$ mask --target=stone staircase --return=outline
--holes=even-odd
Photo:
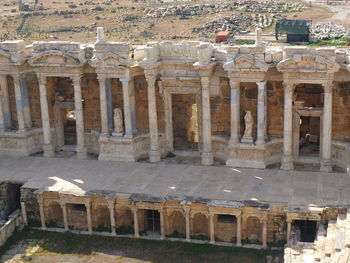
[[[324,225],[320,225],[315,242],[313,243],[305,243],[299,242],[294,246],[285,248],[284,261],[286,263],[314,263],[318,262],[323,263],[350,263],[350,209],[348,209],[347,214],[339,214],[336,220],[329,220],[327,230]]]

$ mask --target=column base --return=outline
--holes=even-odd
[[[202,152],[202,165],[213,165],[214,161],[213,154],[212,152]]]
[[[285,156],[285,154],[282,158],[281,165],[281,169],[284,170],[292,170],[294,169],[294,165],[292,156]]]
[[[210,244],[216,245],[215,244],[215,240],[210,240]]]
[[[49,144],[47,145],[43,145],[43,156],[46,157],[54,157],[55,155],[55,151],[53,145]]]
[[[77,146],[76,151],[77,155],[77,159],[86,159],[87,157],[87,151],[86,147],[81,147],[81,148]]]
[[[237,247],[241,247],[242,245],[242,243],[241,242],[237,242],[236,245]]]
[[[325,172],[329,173],[333,171],[333,166],[332,161],[328,159],[329,160],[323,159],[325,160],[321,160],[321,164],[320,169],[321,172]]]
[[[160,157],[160,151],[158,150],[150,150],[149,153],[149,161],[153,163],[159,162],[161,158]]]

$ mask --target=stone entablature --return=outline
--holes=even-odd
[[[231,166],[252,167],[247,164],[251,161],[257,169],[281,161],[278,157],[283,148],[282,169],[293,169],[295,161],[301,161],[295,151],[298,142],[294,127],[295,123],[293,103],[295,87],[300,84],[321,85],[324,92],[324,106],[321,112],[323,138],[318,162],[323,171],[331,171],[333,164],[344,166],[346,162],[343,157],[338,161],[339,147],[332,147],[332,96],[336,83],[350,81],[348,48],[281,47],[267,46],[258,41],[256,45],[241,46],[218,45],[196,41],[175,42],[171,41],[153,42],[138,46],[120,42],[109,42],[104,39],[103,32],[100,28],[96,44],[86,44],[62,41],[48,42],[37,41],[30,46],[25,46],[23,41],[7,41],[0,44],[0,84],[1,88],[0,119],[0,131],[4,131],[0,137],[3,153],[12,148],[6,137],[12,125],[11,114],[16,116],[18,131],[25,137],[33,136],[26,133],[32,129],[28,90],[26,82],[26,74],[34,72],[37,76],[40,96],[42,128],[37,130],[39,138],[35,138],[36,145],[30,144],[12,145],[21,152],[27,154],[43,149],[45,156],[54,156],[56,136],[55,127],[51,127],[47,86],[48,79],[64,77],[71,79],[74,89],[74,106],[77,116],[77,150],[79,158],[85,158],[87,151],[87,137],[84,124],[84,107],[90,107],[83,103],[84,98],[81,82],[85,74],[96,74],[99,85],[100,111],[100,134],[99,145],[88,147],[99,149],[100,159],[135,161],[140,158],[144,158],[147,152],[152,162],[156,162],[169,151],[173,151],[172,94],[195,94],[199,108],[198,135],[203,164],[212,165],[214,157],[218,157]],[[279,82],[283,82],[284,101],[283,106],[283,138],[271,140],[268,130],[270,117],[268,97],[272,95],[269,88]],[[212,100],[218,96],[223,96],[220,87],[224,80],[228,83],[230,92],[229,111],[230,130],[218,135],[213,133],[213,124],[216,120],[212,115]],[[256,90],[256,108],[253,127],[254,138],[248,142],[241,140],[244,125],[241,102],[246,83]],[[144,77],[147,87],[148,132],[138,133],[137,109],[135,83],[135,77]],[[113,79],[117,79],[122,88],[122,102],[123,132],[117,139],[113,129],[113,110],[111,92]],[[13,79],[16,102],[16,113],[10,108],[9,90],[7,78]],[[160,125],[159,107],[163,107],[164,129]]]

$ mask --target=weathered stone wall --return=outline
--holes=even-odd
[[[220,220],[220,215],[216,215],[214,220],[215,226],[215,230],[214,228],[215,234],[215,240],[218,241],[230,242],[234,243],[236,242],[237,232],[237,222],[235,217],[233,216],[227,217],[228,220]]]
[[[147,85],[147,84],[146,80],[144,76],[138,76],[134,78],[135,97],[136,113],[136,126],[139,133],[148,133],[149,129],[148,107]]]
[[[283,137],[283,132],[284,98],[284,92],[283,83],[274,81],[275,82],[268,82],[267,85],[267,135],[271,137]]]
[[[0,220],[6,220],[9,215],[10,214],[20,207],[20,186],[22,185],[6,183],[1,183],[0,186]]]
[[[84,120],[84,126],[85,132],[89,132],[93,130],[101,131],[101,125],[100,102],[100,97],[99,86],[96,74],[85,74],[82,79],[81,83],[82,93],[82,97],[84,100],[83,108]]]
[[[350,82],[337,82],[333,90],[333,108],[332,112],[333,116],[332,125],[332,140],[339,140],[348,141],[350,138]]]
[[[78,204],[68,204],[66,205],[67,213],[68,225],[70,229],[85,230],[87,230],[87,212],[85,207],[86,206],[82,204],[76,205]]]
[[[240,126],[241,136],[243,137],[244,132],[245,128],[245,123],[244,119],[246,112],[246,111],[250,111],[252,114],[254,122],[253,123],[253,138],[256,138],[257,128],[256,122],[257,118],[257,97],[258,91],[257,87],[255,83],[241,83],[240,90]]]
[[[40,219],[39,205],[36,197],[35,190],[36,189],[21,188],[21,202],[24,202],[25,204],[26,211],[28,223],[29,226],[33,226],[37,227],[41,226]]]
[[[219,78],[219,94],[215,96],[212,95],[210,99],[211,112],[212,134],[215,135],[230,135],[231,131],[230,130],[230,94],[231,92],[228,78]]]

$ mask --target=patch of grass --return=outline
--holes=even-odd
[[[347,46],[350,41],[350,38],[348,37],[343,37],[345,38],[331,39],[317,40],[316,42],[307,44],[306,45],[311,46]],[[305,44],[290,43],[289,45],[305,45]]]
[[[93,231],[98,232],[110,232],[110,228],[102,225],[100,225],[98,226],[93,228]]]
[[[238,45],[251,45],[255,44],[255,41],[253,40],[235,40],[235,44]]]
[[[266,255],[274,255],[278,252],[274,252],[267,250],[258,250],[242,248],[225,247],[215,246],[207,244],[194,244],[183,242],[161,241],[115,237],[111,237],[92,235],[80,235],[67,232],[61,233],[36,230],[31,230],[27,228],[20,232],[16,232],[6,243],[0,250],[0,255],[4,254],[12,245],[21,240],[29,239],[33,242],[37,242],[40,248],[33,256],[46,254],[53,255],[69,254],[82,255],[91,255],[100,250],[108,251],[112,251],[117,248],[123,253],[123,257],[129,257],[136,258],[141,260],[147,258],[147,261],[155,263],[181,263],[185,262],[198,263],[212,263],[216,262],[227,263],[255,263],[266,262]]]
[[[190,237],[192,238],[190,239],[201,240],[210,240],[208,236],[202,235],[194,235]]]
[[[120,235],[134,234],[132,233],[134,233],[133,229],[134,228],[130,226],[124,227],[126,226],[121,226],[117,228],[116,229],[116,233]]]
[[[175,238],[186,238],[186,235],[183,234],[175,230],[172,234],[168,235],[166,235],[166,237]]]

